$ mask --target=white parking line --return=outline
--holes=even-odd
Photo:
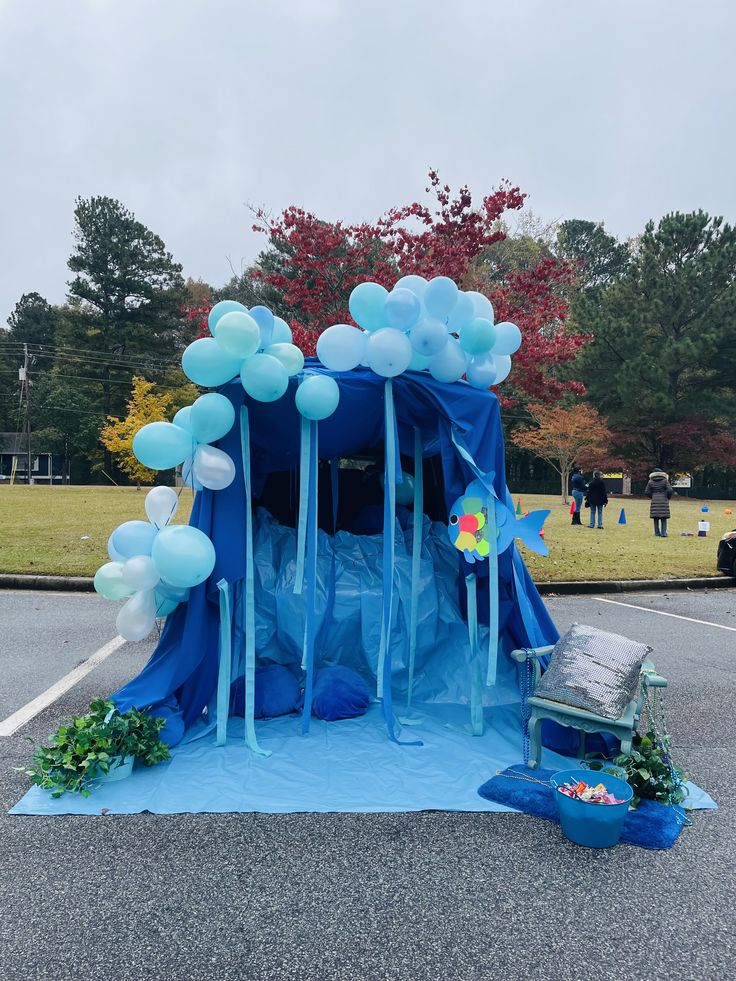
[[[122,636],[117,636],[94,653],[87,659],[38,696],[1,722],[0,723],[0,737],[10,736],[77,684],[84,677],[103,662],[107,657],[122,646],[126,642]]]
[[[736,627],[728,626],[672,613],[655,609],[613,600],[601,597],[592,597],[597,601],[625,607],[633,609],[679,619],[694,623],[710,626],[729,631],[736,632]]]

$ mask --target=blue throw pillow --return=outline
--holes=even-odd
[[[282,665],[274,663],[267,663],[256,668],[255,681],[254,718],[270,718],[288,714],[297,710],[301,703],[301,695],[298,681],[289,669]],[[241,675],[231,686],[231,715],[243,716],[245,703],[244,692],[244,680]]]
[[[316,717],[328,721],[358,717],[365,713],[371,701],[371,693],[366,683],[360,675],[348,668],[340,666],[322,668],[317,675],[313,689],[312,712]]]

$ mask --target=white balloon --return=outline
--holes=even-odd
[[[408,368],[412,358],[413,350],[408,337],[399,331],[392,328],[382,328],[370,335],[367,344],[367,351],[369,366],[375,373],[384,377],[395,377]]]
[[[164,486],[156,486],[147,493],[145,501],[145,510],[149,520],[159,529],[165,526],[171,519],[177,510],[179,499],[177,494],[172,488]]]
[[[492,350],[493,355],[512,355],[518,350],[522,342],[522,336],[518,326],[510,322],[502,322],[496,326],[496,335]]]
[[[235,465],[228,454],[218,448],[205,444],[200,444],[197,448],[193,461],[193,476],[203,486],[211,490],[222,490],[231,484],[235,476]]]
[[[134,642],[145,639],[154,628],[156,616],[156,602],[153,590],[138,592],[127,601],[118,613],[116,620],[116,626],[119,634],[123,636],[125,640]]]
[[[338,371],[346,371],[351,370],[361,363],[366,353],[367,334],[361,330],[348,324],[336,324],[329,327],[319,336],[316,346],[317,356],[324,365],[331,370]]]
[[[132,557],[125,562],[122,568],[122,578],[127,585],[136,590],[151,590],[158,584],[160,577],[155,564],[150,556],[141,555]]]
[[[508,375],[509,375],[512,365],[510,356],[504,355],[498,355],[494,354],[493,358],[496,370],[496,376],[493,384],[498,384],[505,380]]]
[[[430,360],[429,369],[433,377],[440,382],[451,383],[459,380],[465,372],[467,364],[465,354],[455,338],[450,337],[447,344],[440,353],[436,355]]]
[[[195,491],[202,491],[203,486],[197,478],[193,470],[193,457],[189,456],[182,464],[181,467],[182,479],[184,483]]]

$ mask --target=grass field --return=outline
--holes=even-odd
[[[604,531],[588,529],[589,512],[583,510],[583,527],[571,526],[568,510],[556,496],[524,495],[521,502],[525,511],[545,507],[552,510],[545,527],[550,554],[546,559],[521,549],[536,581],[599,579],[683,578],[716,574],[715,559],[718,538],[725,530],[736,528],[736,502],[714,502],[710,504],[711,530],[707,538],[681,537],[681,530],[696,533],[702,501],[674,498],[668,539],[655,538],[648,515],[649,501],[613,498],[604,515]],[[0,572],[47,574],[91,575],[107,560],[106,542],[113,529],[125,520],[146,519],[144,507],[145,490],[108,487],[5,487],[0,487]],[[185,488],[174,522],[188,522],[193,493]],[[622,503],[626,511],[627,525],[617,524]],[[723,509],[731,507],[735,514],[727,517]]]

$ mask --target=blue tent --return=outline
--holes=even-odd
[[[122,710],[134,705],[179,718],[187,729],[206,720],[211,730],[228,710],[230,682],[243,675],[252,682],[253,661],[284,663],[310,688],[315,669],[339,663],[357,671],[381,697],[391,737],[402,731],[396,720],[414,704],[455,711],[465,705],[477,718],[520,700],[516,670],[508,655],[511,648],[552,643],[558,636],[514,544],[498,558],[498,666],[495,684],[486,687],[479,653],[488,643],[489,603],[489,562],[469,565],[446,537],[448,511],[478,473],[491,474],[498,499],[510,501],[505,481],[503,436],[496,396],[463,383],[442,384],[425,372],[407,372],[389,382],[365,368],[336,374],[310,359],[307,370],[334,376],[341,390],[337,412],[319,423],[302,420],[295,406],[296,378],[283,398],[270,404],[251,400],[237,380],[220,389],[236,407],[236,426],[218,445],[236,461],[236,479],[226,490],[198,492],[190,522],[210,537],[218,554],[214,572],[168,619],[156,649],[141,673],[114,696]],[[469,641],[466,577],[477,574],[477,646]],[[416,516],[392,499],[406,472],[414,473]]]

